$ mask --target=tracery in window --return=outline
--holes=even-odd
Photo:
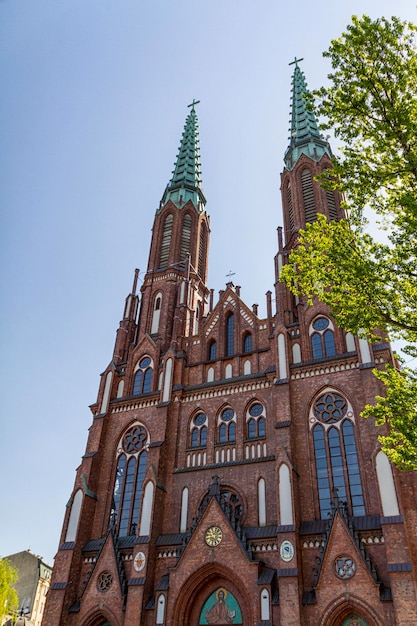
[[[336,349],[334,335],[334,328],[332,323],[328,318],[319,316],[314,320],[310,327],[310,334],[313,359],[327,357],[336,355]]]
[[[118,449],[117,467],[113,493],[113,504],[112,509],[113,521],[119,536],[136,535],[142,504],[142,493],[147,464],[147,449],[149,445],[148,433],[142,424],[136,423],[125,432],[121,439]]]
[[[223,410],[220,415],[218,419],[218,443],[226,444],[235,442],[236,438],[236,416],[234,411],[229,407]]]
[[[207,426],[208,422],[207,417],[203,412],[198,412],[191,421],[190,426],[191,448],[202,447],[206,447],[207,443]]]
[[[318,397],[313,404],[310,413],[310,423],[312,430],[319,501],[321,518],[325,520],[331,513],[333,500],[336,495],[340,501],[345,502],[349,513],[355,516],[365,515],[364,499],[354,432],[354,418],[352,408],[346,398],[337,392],[329,389]]]
[[[265,410],[262,404],[255,402],[249,408],[246,415],[247,431],[247,439],[255,439],[265,437],[266,433],[265,420]]]
[[[153,366],[152,359],[148,356],[144,356],[139,362],[137,366],[137,370],[135,374],[133,391],[133,395],[141,395],[150,392],[152,388],[152,382]]]

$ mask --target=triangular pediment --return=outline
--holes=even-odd
[[[260,320],[254,311],[243,301],[233,285],[229,284],[224,292],[220,293],[219,300],[205,320],[204,331],[206,338],[217,328],[219,320],[223,320],[225,315],[230,311],[235,315],[240,315],[243,328],[254,329]]]
[[[195,555],[199,554],[199,565],[215,561],[230,568],[231,558],[236,562],[247,565],[249,563],[253,565],[248,552],[245,551],[245,544],[239,537],[239,535],[230,523],[216,498],[212,497],[206,509],[193,530],[188,541],[183,550],[180,558],[175,569],[182,567],[186,564],[189,559],[195,561]]]
[[[326,540],[324,553],[320,565],[320,572],[316,586],[316,591],[318,595],[321,589],[325,590],[338,583],[344,587],[351,587],[353,594],[356,588],[362,594],[364,587],[369,589],[369,593],[375,593],[379,598],[379,585],[373,577],[369,567],[364,557],[365,553],[359,550],[357,543],[339,512],[337,510],[333,517],[331,527]]]
[[[117,597],[123,597],[125,592],[123,578],[125,573],[118,565],[117,550],[114,537],[110,530],[104,539],[104,542],[92,566],[85,579],[81,599],[81,608],[82,606],[82,599],[84,596],[89,598],[97,596],[97,601],[101,602],[103,598],[103,594],[110,592],[113,586],[117,585]],[[120,608],[123,608],[123,601],[120,599]]]

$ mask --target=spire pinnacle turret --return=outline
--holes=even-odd
[[[308,92],[304,74],[298,65],[298,62],[304,59],[295,59],[291,64],[295,64],[294,72],[292,80],[292,102],[290,138],[290,143],[284,157],[285,164],[288,170],[292,169],[302,154],[305,154],[314,160],[318,162],[325,153],[331,158],[332,154],[330,146],[328,142],[320,133],[315,115],[313,112],[307,109],[307,100],[302,96]]]
[[[172,177],[165,190],[162,200],[164,206],[169,199],[180,209],[187,201],[191,200],[199,213],[204,211],[206,200],[201,185],[201,168],[199,146],[198,120],[195,110],[195,106],[199,101],[194,100],[189,106],[191,110],[186,119],[178,154],[174,168]]]

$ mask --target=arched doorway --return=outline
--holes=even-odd
[[[253,623],[254,619],[251,599],[245,592],[244,582],[239,579],[232,570],[214,563],[205,566],[193,574],[183,586],[174,607],[173,622],[174,626],[202,626],[208,624],[215,624],[223,626],[230,624],[240,625]]]
[[[378,626],[384,621],[368,603],[364,602],[362,598],[359,598],[348,593],[346,593],[332,601],[322,615],[320,620],[317,626]]]

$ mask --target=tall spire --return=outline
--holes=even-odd
[[[199,146],[198,120],[195,110],[195,105],[199,102],[194,100],[189,106],[191,110],[186,119],[185,125],[172,177],[165,190],[162,200],[162,207],[170,199],[179,209],[187,202],[191,200],[199,213],[204,211],[206,200],[201,185],[201,168]]]
[[[295,67],[292,82],[292,100],[290,144],[285,154],[284,159],[287,169],[291,171],[302,154],[304,154],[318,162],[325,153],[332,159],[332,154],[330,146],[328,142],[321,134],[319,130],[316,118],[313,112],[307,109],[307,100],[302,96],[308,92],[304,74],[299,67],[297,63],[303,59],[295,59],[291,64],[295,63]]]

